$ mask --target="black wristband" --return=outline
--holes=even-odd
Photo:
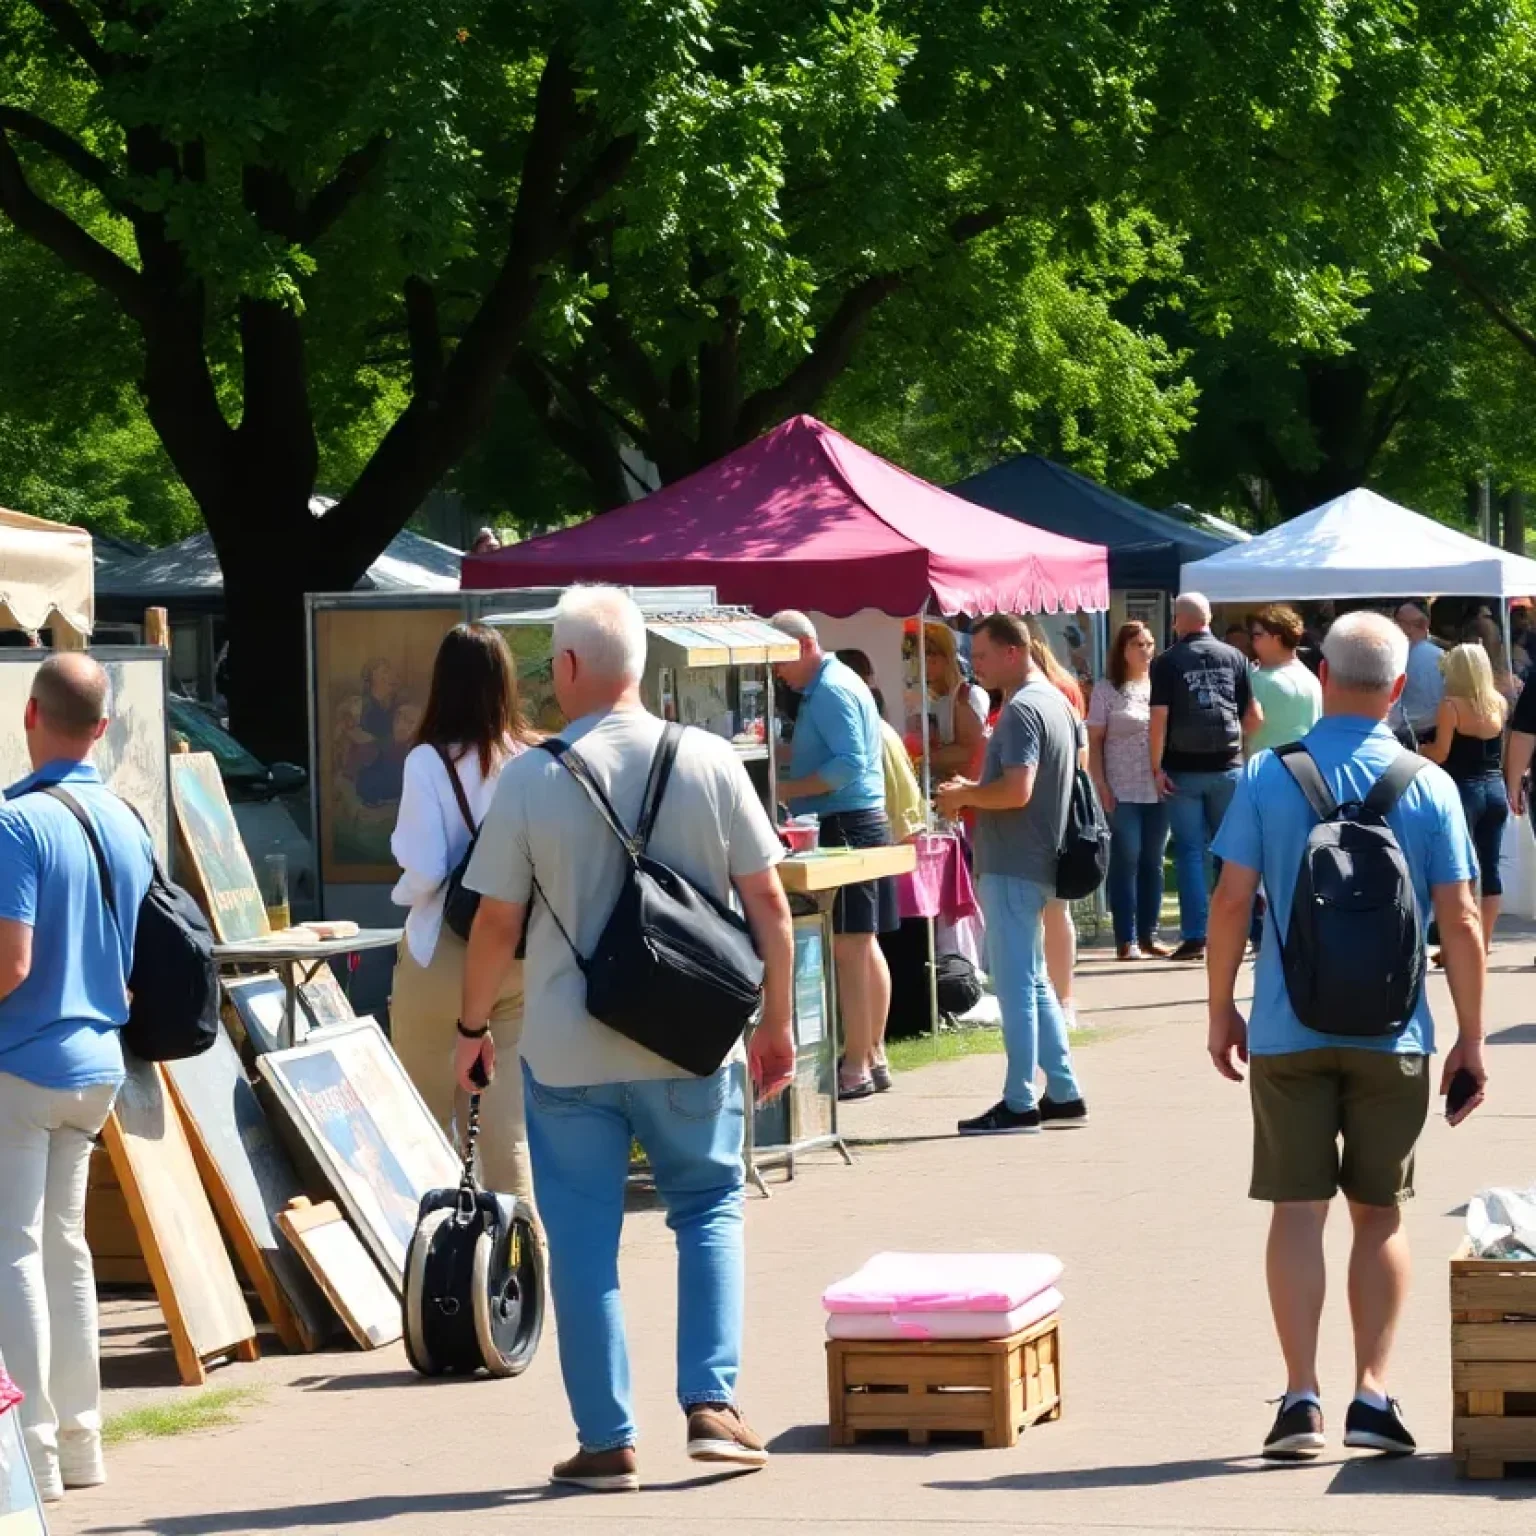
[[[467,1029],[462,1020],[456,1020],[456,1028],[459,1036],[465,1039],[474,1040],[484,1039],[490,1032],[492,1026],[488,1023],[478,1029]]]

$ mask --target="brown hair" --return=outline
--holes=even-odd
[[[1048,682],[1064,696],[1080,718],[1086,713],[1086,703],[1081,686],[1074,675],[1065,668],[1056,656],[1043,632],[1034,621],[1026,619],[1024,623],[1030,642],[1031,655],[1035,666],[1043,672]]]
[[[972,633],[985,632],[993,643],[1006,647],[1031,649],[1031,637],[1022,620],[1016,616],[1000,612],[995,612],[976,621],[972,626]]]
[[[1150,628],[1143,621],[1134,620],[1124,623],[1118,630],[1107,661],[1107,676],[1112,685],[1118,690],[1124,687],[1128,674],[1125,656],[1128,645],[1142,634],[1151,634]]]
[[[1273,604],[1262,609],[1252,616],[1249,625],[1256,625],[1280,641],[1289,651],[1295,651],[1300,645],[1305,627],[1302,617],[1293,608],[1283,604]]]
[[[435,660],[430,693],[415,744],[461,750],[460,757],[472,749],[477,753],[482,774],[488,774],[495,760],[506,753],[509,740],[528,744],[538,739],[524,717],[510,653],[500,632],[480,623],[462,623],[445,635]]]

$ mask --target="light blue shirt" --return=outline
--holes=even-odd
[[[1286,931],[1304,846],[1316,820],[1299,787],[1273,751],[1255,756],[1246,766],[1212,849],[1217,858],[1260,873],[1268,900],[1265,937],[1259,955],[1249,1027],[1249,1050],[1253,1055],[1280,1055],[1332,1047],[1367,1049],[1404,1054],[1433,1054],[1436,1044],[1426,988],[1406,1029],[1396,1036],[1368,1038],[1330,1036],[1307,1029],[1293,1013],[1285,986],[1278,934]],[[1439,767],[1428,763],[1417,775],[1387,819],[1407,859],[1422,926],[1428,930],[1432,887],[1476,879],[1477,861],[1455,784]],[[1385,725],[1355,715],[1324,717],[1303,740],[1340,804],[1363,798],[1401,749]]]
[[[153,857],[149,837],[130,809],[104,786],[96,770],[88,764],[59,761],[8,789],[0,813],[0,919],[23,923],[32,929],[31,969],[25,981],[0,1002],[0,1071],[45,1088],[68,1091],[122,1081],[123,1063],[118,1033],[128,1016],[127,984],[139,910],[151,879]],[[81,826],[67,807],[46,795],[24,793],[35,783],[58,783],[67,788],[92,820],[112,874],[118,922],[106,908],[95,856]]]
[[[1444,652],[1428,638],[1411,643],[1406,668],[1406,681],[1400,700],[1401,709],[1409,725],[1417,733],[1422,734],[1434,728],[1444,689],[1444,682],[1441,665]]]
[[[790,803],[792,812],[822,815],[861,810],[883,810],[885,804],[881,737],[878,714],[871,691],[851,669],[831,655],[826,657],[804,691],[795,723],[788,777],[794,781],[815,775],[830,787],[827,793],[798,797]]]

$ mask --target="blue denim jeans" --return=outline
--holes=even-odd
[[[978,893],[986,924],[988,968],[1000,1006],[1006,1054],[1004,1102],[1017,1113],[1037,1107],[1036,1073],[1043,1070],[1048,1094],[1057,1102],[1069,1102],[1081,1096],[1072,1068],[1066,1021],[1045,969],[1042,912],[1055,893],[1045,885],[1024,878],[985,873],[978,879]]]
[[[1133,803],[1118,801],[1110,819],[1112,835],[1108,890],[1116,945],[1151,940],[1157,932],[1162,904],[1164,860],[1169,833],[1167,807],[1163,802]]]
[[[524,1066],[527,1127],[538,1207],[548,1241],[551,1284],[563,1380],[582,1449],[597,1452],[635,1444],[628,1356],[619,1287],[618,1258],[632,1137],[643,1147],[678,1248],[677,1392],[684,1411],[700,1403],[733,1403],[740,1362],[744,1296],[743,1197],[744,1074],[739,1064],[729,1064],[711,1077],[556,1088],[540,1084]]]
[[[1207,855],[1235,792],[1240,770],[1235,769],[1223,772],[1170,772],[1175,792],[1167,801],[1177,877],[1182,940],[1203,942],[1207,937],[1210,879],[1219,875],[1219,861],[1214,861],[1214,873],[1208,876]]]
[[[1484,897],[1500,896],[1503,892],[1500,858],[1505,827],[1509,814],[1507,794],[1502,774],[1490,773],[1457,783],[1466,823],[1477,853],[1480,873],[1480,894]]]

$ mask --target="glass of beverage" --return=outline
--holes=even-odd
[[[263,900],[270,927],[275,932],[285,930],[292,926],[289,897],[288,864],[286,854],[270,854],[263,859],[261,884]]]

